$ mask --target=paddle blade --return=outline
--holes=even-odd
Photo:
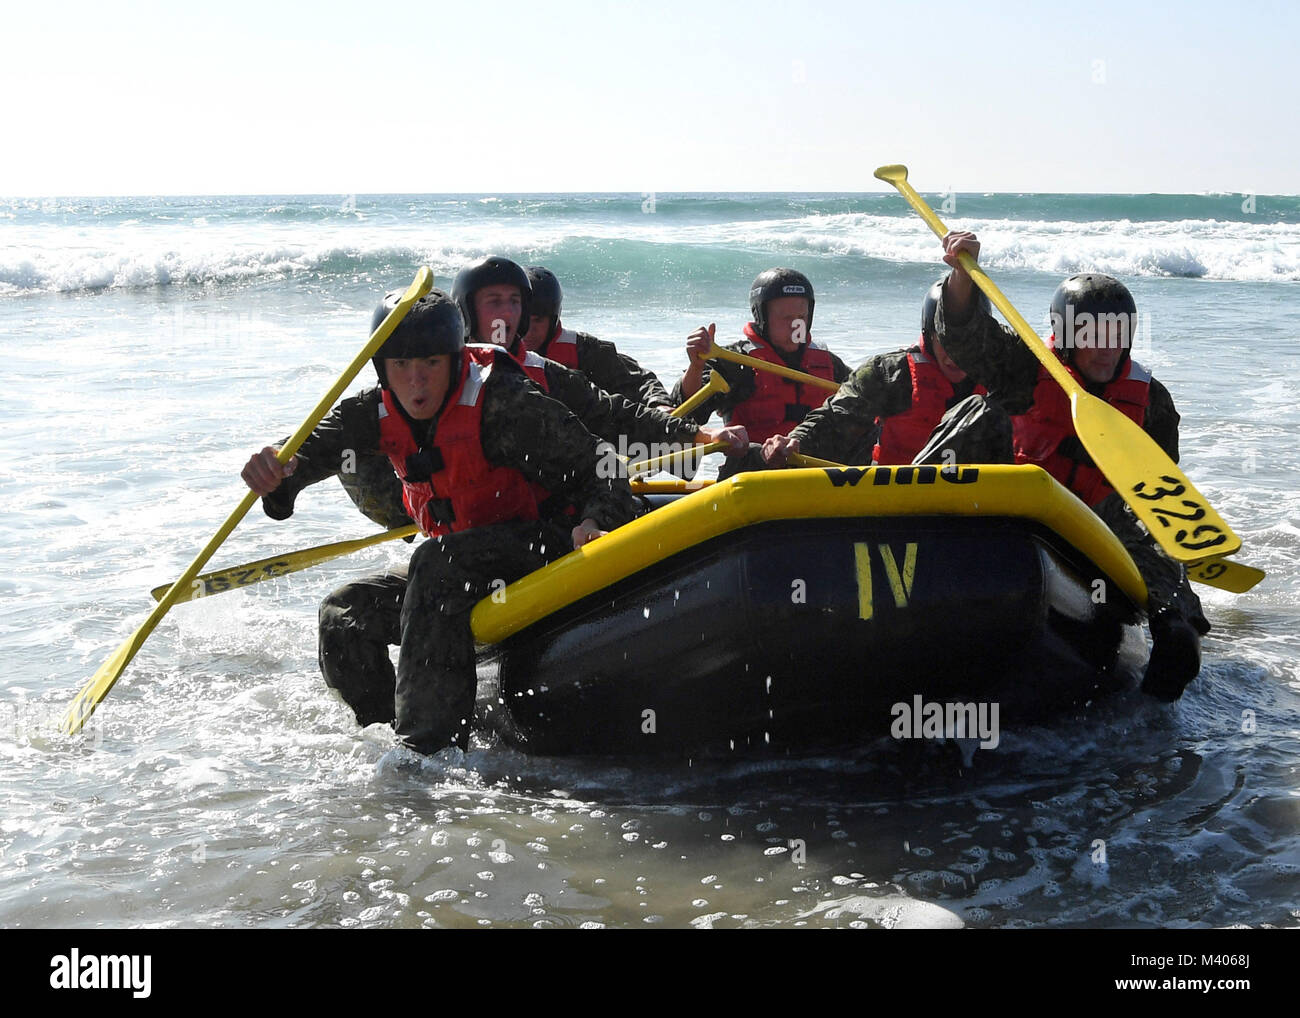
[[[1077,388],[1072,394],[1072,410],[1076,433],[1100,467],[1104,462],[1104,473],[1166,553],[1182,563],[1193,563],[1234,553],[1241,547],[1241,540],[1152,438],[1136,422],[1108,403]]]
[[[873,173],[876,178],[889,183],[897,187],[900,182],[906,182],[908,174],[907,166],[899,164],[891,164],[877,168]]]
[[[1245,593],[1266,577],[1265,572],[1256,568],[1229,560],[1215,558],[1198,563],[1188,568],[1188,577],[1195,581],[1234,593]]]
[[[59,723],[59,730],[65,734],[72,735],[80,731],[85,723],[115,684],[153,627],[146,622],[104,662],[93,676],[82,688],[70,703]]]
[[[174,603],[185,602],[247,586],[302,570],[335,558],[347,555],[382,542],[413,536],[420,532],[416,525],[397,528],[365,538],[327,544],[212,572],[196,577],[189,586],[178,593]],[[150,595],[159,602],[172,587],[170,583],[153,588]]]

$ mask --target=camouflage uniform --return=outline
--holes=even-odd
[[[539,521],[505,521],[428,540],[415,549],[408,568],[365,578],[335,590],[321,605],[319,659],[327,684],[338,691],[362,724],[393,721],[399,738],[419,752],[435,752],[451,743],[466,744],[475,691],[474,647],[468,619],[474,603],[495,590],[494,580],[507,584],[572,550],[571,527],[587,517],[609,530],[633,518],[635,502],[624,480],[599,478],[597,442],[575,417],[536,388],[512,366],[491,371],[483,385],[481,439],[484,457],[494,465],[510,467],[552,492]],[[348,452],[376,454],[379,441],[378,388],[343,402],[303,444],[299,469],[286,482],[310,483],[335,471]],[[282,493],[281,489],[263,498],[265,511],[279,519],[292,512],[293,490]],[[388,645],[402,645],[396,676],[388,655]],[[565,503],[579,507],[575,515],[564,513]]]
[[[912,407],[913,389],[907,354],[919,352],[919,347],[874,356],[858,367],[833,395],[820,407],[811,411],[802,423],[790,431],[790,437],[799,440],[802,454],[848,464],[870,464],[880,428],[876,420],[906,412]],[[961,432],[968,438],[956,462],[995,462],[1001,448],[998,431],[990,438],[985,430],[968,421]],[[949,420],[951,411],[971,395],[976,383],[968,378],[956,384],[944,420]],[[1009,448],[1009,430],[1005,437]],[[918,457],[915,462],[928,462]]]
[[[341,442],[335,434],[345,430],[350,436],[366,435],[369,427],[377,434],[378,387],[345,400],[326,418],[299,452],[299,465],[271,496],[264,499],[264,511],[274,519],[285,519],[292,513],[294,502],[302,488],[337,474],[347,494],[362,513],[388,530],[412,524],[403,502],[401,483],[386,456],[364,451],[374,445]],[[664,407],[651,407],[598,387],[579,372],[547,360],[544,369],[551,398],[564,404],[590,432],[614,445],[640,443],[648,447],[671,444],[688,447],[695,444],[701,426],[693,420],[672,418]]]
[[[648,446],[671,443],[686,446],[694,444],[703,421],[671,417],[664,406],[650,406],[598,387],[581,373],[546,359],[544,370],[550,397],[562,403],[572,411],[592,434],[617,446],[621,436],[628,443],[640,443]]]
[[[608,392],[624,396],[635,403],[671,409],[673,405],[665,388],[654,373],[642,367],[632,358],[619,352],[613,343],[601,340],[589,334],[578,332],[576,338],[577,370],[595,386]],[[549,358],[548,350],[554,341],[554,337],[535,352]]]
[[[972,305],[965,317],[948,317],[941,300],[935,314],[935,334],[949,356],[989,391],[986,411],[997,416],[1022,414],[1030,410],[1041,364],[1014,331]],[[1210,631],[1197,596],[1188,583],[1184,567],[1164,554],[1118,495],[1114,492],[1091,507],[1117,535],[1131,555],[1149,590],[1149,615],[1172,608],[1202,634]],[[1180,417],[1168,391],[1154,376],[1149,384],[1148,403],[1142,428],[1175,463],[1179,459],[1178,428]],[[1072,457],[1093,464],[1076,435],[1070,438]],[[1009,440],[998,458],[986,462],[1013,462],[1013,454]]]
[[[714,394],[686,417],[702,424],[707,422],[713,412],[718,412],[724,421],[729,424],[735,407],[756,395],[755,368],[725,360],[707,360],[701,384],[706,386],[713,370],[718,371],[731,387],[728,392]],[[719,471],[719,480],[744,471],[768,469],[757,447],[752,447],[745,456],[728,458]],[[833,380],[841,384],[851,376],[851,369],[837,356],[828,350],[833,366]],[[680,405],[687,398],[683,390],[684,372],[675,385],[671,395],[672,405]],[[752,354],[752,348],[746,339],[722,345],[724,349],[739,353]],[[773,348],[788,366],[796,370],[802,370],[799,359],[800,349],[789,355]]]
[[[362,514],[387,529],[412,525],[402,500],[402,487],[387,456],[377,452],[380,390],[376,387],[343,400],[315,429],[297,453],[298,463],[293,474],[285,478],[276,490],[262,499],[264,512],[273,519],[282,520],[292,515],[297,496],[306,487],[337,474],[345,490]]]

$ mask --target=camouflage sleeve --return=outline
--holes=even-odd
[[[700,426],[695,420],[673,418],[663,409],[646,406],[596,387],[581,374],[549,360],[545,366],[546,378],[551,396],[571,410],[591,433],[617,446],[621,436],[624,444],[639,443],[647,445],[678,443],[689,445],[695,443]]]
[[[354,469],[357,458],[377,452],[379,442],[378,417],[379,388],[374,388],[343,401],[312,431],[296,454],[299,461],[294,473],[283,480],[277,490],[262,498],[264,512],[273,519],[284,520],[293,514],[296,497],[306,487],[340,473],[344,469]],[[283,446],[287,437],[276,444]]]
[[[614,344],[583,333],[577,333],[578,368],[594,385],[611,393],[622,395],[635,402],[650,406],[673,406],[663,385],[654,373],[641,367],[635,360],[619,352]]]
[[[1179,459],[1179,430],[1180,416],[1166,387],[1153,377],[1150,384],[1148,404],[1143,425],[1144,429],[1151,437],[1176,464]]]
[[[844,463],[860,462],[877,438],[876,418],[894,415],[911,407],[912,387],[905,350],[873,357],[856,369],[833,395],[820,407],[812,411],[789,435],[800,442],[801,451],[807,455]]]
[[[708,360],[701,383],[707,385],[713,371],[717,370],[730,386],[730,391],[712,396],[687,417],[703,425],[715,411],[725,420],[729,420],[735,407],[753,396],[756,390],[756,383],[753,368],[726,360]],[[686,398],[682,387],[683,372],[670,395],[672,406],[679,406]],[[726,349],[742,352],[740,343],[725,344]]]
[[[634,518],[637,507],[627,483],[607,462],[602,470],[597,440],[565,406],[545,394],[520,374],[493,371],[484,387],[481,434],[484,455],[493,464],[512,468],[579,508],[577,522],[588,517],[608,531]]]
[[[337,474],[342,487],[361,513],[385,529],[408,526],[414,522],[407,513],[403,496],[403,486],[388,457],[382,453],[361,453],[356,457],[355,471],[343,470]]]
[[[1036,357],[1022,342],[1017,333],[974,305],[961,317],[947,315],[942,299],[936,309],[935,326],[937,337],[949,356],[1011,414],[1025,413],[1032,403],[1040,365]]]

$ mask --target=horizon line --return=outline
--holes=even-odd
[[[297,192],[285,191],[245,191],[213,192],[179,191],[74,193],[19,193],[0,195],[0,201],[35,200],[78,200],[122,198],[285,198],[384,197],[544,197],[567,196],[630,197],[642,199],[664,195],[684,197],[715,196],[777,195],[817,197],[854,197],[895,194],[891,189],[865,191],[756,189],[752,190],[664,190],[660,191],[622,190],[599,191],[581,190],[519,191],[496,190],[488,191],[350,191],[342,190]],[[1250,192],[1214,190],[1194,191],[1043,191],[1020,189],[1002,191],[985,189],[948,191],[918,190],[921,195],[983,197],[1010,196],[1058,197],[1092,196],[1111,197],[1252,197],[1300,198],[1300,192]]]

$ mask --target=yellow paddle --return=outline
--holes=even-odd
[[[745,365],[758,370],[763,370],[799,382],[816,386],[835,393],[841,387],[839,383],[780,365],[773,364],[758,358],[725,349],[714,343],[706,355],[706,359],[722,359]]]
[[[695,446],[629,465],[627,476],[632,483],[636,483],[638,474],[648,473],[664,468],[658,465],[691,454],[705,455],[710,452],[726,447],[726,443],[716,442]],[[681,418],[716,393],[724,393],[730,391],[730,385],[718,373],[714,372],[710,375],[710,381],[679,406],[671,411],[669,417]]]
[[[259,496],[250,490],[143,623],[104,663],[73,699],[60,722],[60,729],[67,734],[76,733],[112,688],[142,645],[174,603],[188,590],[202,567],[245,515]],[[301,426],[281,449],[277,457],[282,464],[287,462],[338,399],[352,379],[385,341],[416,301],[432,288],[432,272],[426,267],[420,269],[411,285],[396,306],[373,333],[366,344],[331,387]]]
[[[1140,426],[1104,400],[1088,393],[1073,377],[967,252],[959,253],[961,265],[1002,314],[1056,382],[1070,395],[1072,416],[1077,435],[1097,465],[1169,556],[1186,564],[1233,554],[1242,542],[1167,455]],[[874,176],[894,186],[940,239],[948,233],[946,227],[907,181],[907,167],[890,165],[877,168]]]
[[[187,590],[179,592],[173,603],[180,603],[247,586],[284,575],[391,540],[413,536],[419,533],[419,526],[409,525],[358,539],[332,543],[292,552],[205,574],[195,577]],[[174,584],[165,584],[154,588],[150,593],[156,601],[160,601]]]
[[[189,602],[230,590],[239,589],[282,576],[389,541],[419,535],[418,526],[411,525],[360,538],[307,548],[196,576],[187,590],[182,590],[173,603]],[[714,480],[685,481],[681,480],[657,481],[634,479],[629,482],[635,494],[681,494],[712,485]],[[154,587],[150,594],[158,602],[174,585],[169,583]]]
[[[1212,558],[1187,566],[1188,578],[1195,581],[1234,593],[1245,593],[1265,578],[1266,573],[1256,568],[1224,558]]]
[[[665,480],[653,480],[641,478],[633,478],[628,482],[634,494],[683,494],[700,490],[718,483],[712,479],[687,480],[676,478]]]
[[[660,465],[688,455],[696,455],[703,456],[709,453],[723,449],[728,448],[728,442],[716,441],[705,444],[690,446],[661,456],[631,464],[627,469],[629,477],[664,468]]]
[[[682,418],[698,407],[715,393],[725,393],[730,391],[730,384],[717,372],[711,372],[709,381],[694,394],[671,412],[670,416]]]
[[[194,577],[187,588],[179,592],[173,603],[186,602],[254,584],[294,572],[392,540],[405,538],[420,533],[417,526],[409,525],[359,539],[331,543],[291,552],[211,572]],[[712,373],[709,382],[688,400],[671,412],[671,416],[682,417],[715,393],[727,392],[731,387],[719,373]],[[631,484],[637,493],[678,492],[706,487],[712,481],[692,482],[692,486],[683,486],[685,482],[650,482],[633,478]],[[150,593],[159,602],[174,585],[169,583],[154,587]],[[680,454],[700,451],[689,448]]]

